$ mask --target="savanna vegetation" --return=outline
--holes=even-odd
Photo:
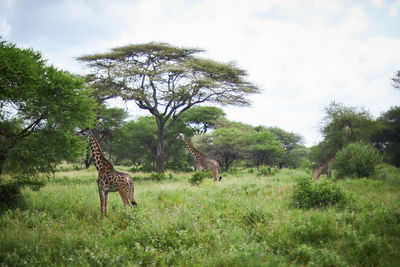
[[[22,190],[24,201],[18,208],[5,211],[0,215],[0,261],[3,266],[61,265],[78,266],[194,266],[280,266],[297,265],[324,266],[396,266],[400,261],[400,197],[399,169],[383,165],[372,179],[343,179],[331,184],[323,178],[317,183],[311,182],[309,171],[283,169],[271,176],[260,175],[255,169],[237,170],[236,175],[224,174],[223,183],[214,183],[206,177],[196,185],[191,182],[193,173],[167,172],[163,178],[145,173],[131,173],[135,181],[137,207],[124,208],[118,193],[110,194],[108,218],[100,215],[96,181],[97,173],[94,167],[82,170],[73,170],[72,165],[61,169],[40,191]],[[127,168],[117,167],[117,169],[127,172]]]
[[[260,92],[258,88],[246,80],[246,72],[233,64],[226,64],[195,57],[203,50],[175,47],[161,42],[113,48],[109,53],[81,56],[79,60],[87,63],[92,73],[83,77],[49,66],[38,51],[18,48],[15,44],[0,40],[0,265],[5,266],[56,265],[132,266],[137,265],[285,266],[292,265],[336,266],[397,266],[400,262],[400,170],[400,107],[392,107],[375,119],[368,110],[333,102],[326,108],[321,124],[322,141],[311,148],[304,146],[303,136],[276,127],[254,126],[228,120],[222,109],[207,104],[232,105],[249,105],[246,95]],[[118,194],[110,195],[108,217],[101,216],[96,181],[97,173],[93,166],[88,143],[74,135],[78,129],[90,127],[99,141],[105,155],[120,171],[129,172],[135,183],[135,197],[139,206],[124,209]],[[213,183],[208,172],[194,172],[194,164],[182,141],[176,138],[181,131],[190,137],[195,146],[219,162],[223,175],[222,183]],[[130,118],[124,109],[107,106],[107,100],[116,97],[135,102],[140,108],[149,111],[149,116]],[[319,182],[311,179],[312,166],[333,155],[337,158],[333,162],[333,175],[329,181],[323,175]],[[400,71],[393,76],[393,87],[398,90]]]

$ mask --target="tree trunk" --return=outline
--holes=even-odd
[[[156,147],[157,149],[157,155],[156,164],[157,172],[160,173],[164,173],[164,155],[165,157],[164,148],[164,135],[163,131],[159,129],[158,134],[158,138]]]
[[[3,150],[0,155],[0,176],[1,176],[3,169],[4,163],[8,155],[7,151]]]
[[[1,155],[0,158],[0,175],[1,177],[3,166],[3,164],[5,160],[5,157],[4,159]]]
[[[86,170],[87,169],[90,167],[91,161],[91,157],[90,159],[91,154],[88,149],[89,149],[91,148],[87,147],[86,157],[84,161],[85,165]]]

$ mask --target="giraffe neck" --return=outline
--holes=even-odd
[[[93,135],[94,134],[90,134],[88,138],[93,155],[93,158],[94,164],[96,168],[99,173],[107,170],[114,169],[112,165],[105,157],[99,144],[97,140]]]
[[[185,134],[184,136],[184,140],[187,148],[189,152],[192,156],[193,158],[197,159],[201,157],[205,157],[205,155],[201,151],[196,149],[186,136]]]

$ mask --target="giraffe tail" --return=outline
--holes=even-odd
[[[134,198],[134,186],[133,181],[130,185],[129,196],[129,200],[130,200],[132,205],[137,205],[137,204]]]

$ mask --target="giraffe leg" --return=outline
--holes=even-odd
[[[104,216],[105,214],[105,208],[104,210],[105,204],[105,199],[104,190],[99,189],[100,202],[101,206],[101,212]]]
[[[105,198],[104,199],[104,214],[107,215],[108,198],[108,191],[106,190],[104,194]]]
[[[327,173],[327,179],[330,179],[332,170],[331,168],[328,168]]]
[[[125,207],[128,203],[128,200],[127,193],[121,189],[120,188],[119,193],[124,204]]]
[[[133,183],[134,182],[130,183],[129,188],[129,200],[130,200],[132,205],[137,205],[137,204],[134,198],[134,187]]]
[[[216,182],[217,180],[217,174],[215,169],[210,169],[211,173],[213,177],[213,181]]]

